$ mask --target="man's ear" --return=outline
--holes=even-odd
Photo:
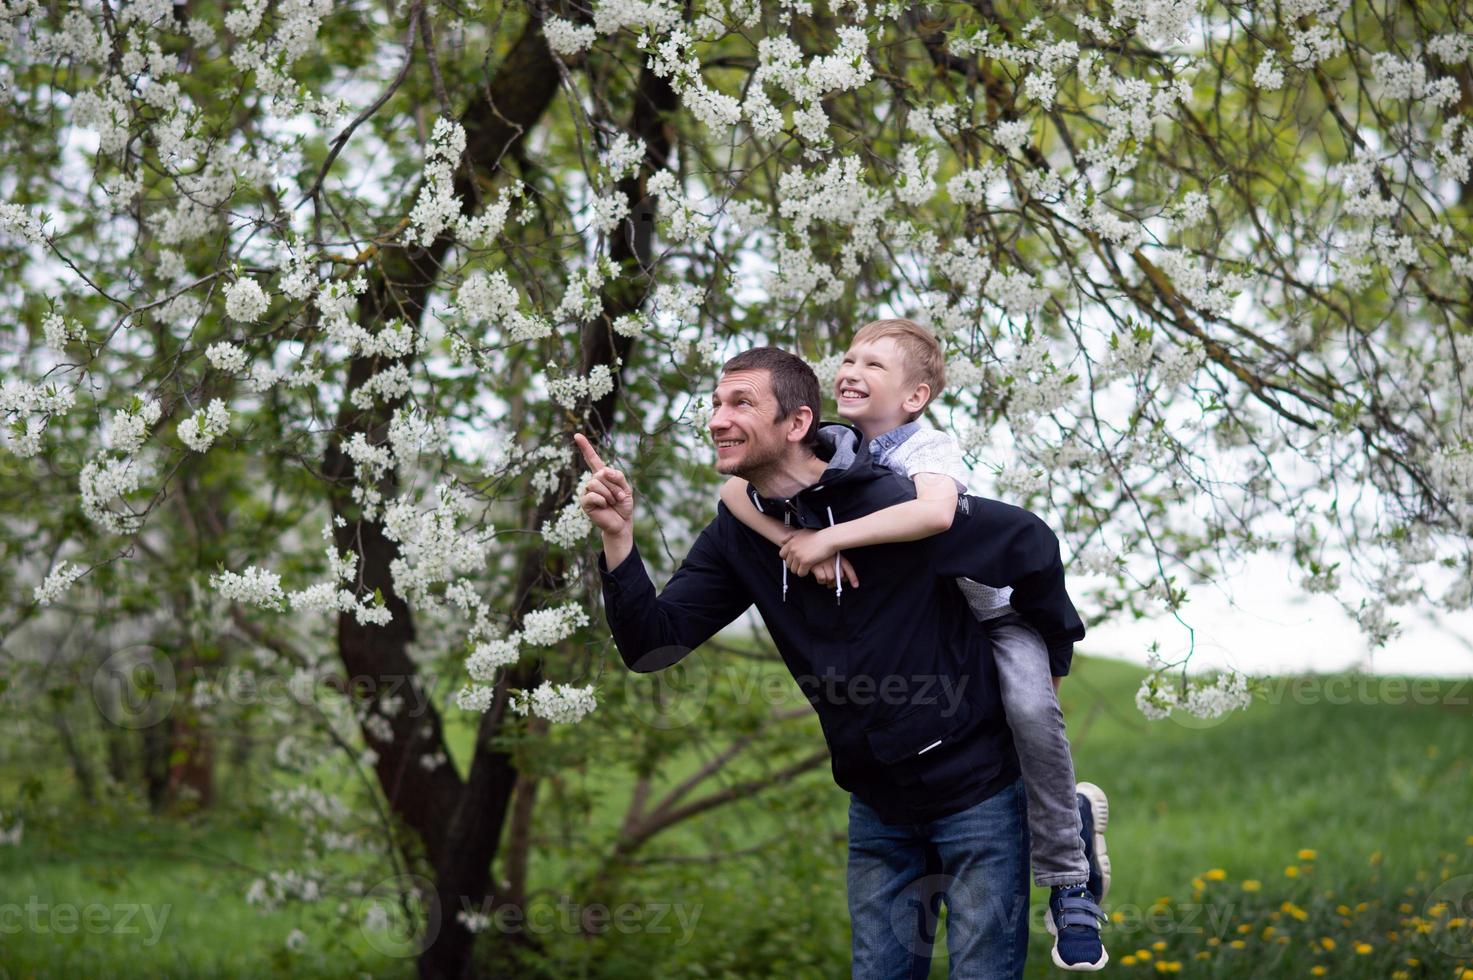
[[[919,413],[929,401],[931,396],[931,390],[928,384],[923,382],[918,384],[906,398],[902,406],[909,413]]]
[[[801,405],[789,417],[788,428],[785,434],[786,442],[801,442],[808,430],[809,426],[813,419],[812,409],[806,405]]]

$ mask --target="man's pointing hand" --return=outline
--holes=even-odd
[[[580,433],[574,435],[574,441],[591,473],[580,494],[580,504],[594,525],[598,527],[606,537],[624,537],[632,535],[633,492],[625,476],[619,471],[605,464],[586,437]],[[616,564],[609,554],[611,566]]]

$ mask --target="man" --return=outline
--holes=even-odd
[[[1084,629],[1065,591],[1057,539],[1042,521],[1020,508],[963,495],[950,531],[923,540],[855,549],[832,591],[808,577],[790,579],[778,547],[736,521],[722,504],[662,593],[656,595],[633,540],[634,493],[623,473],[606,466],[581,434],[574,439],[592,471],[580,502],[604,538],[600,564],[607,621],[625,664],[640,673],[667,668],[755,604],[786,664],[817,712],[831,753],[833,779],[851,794],[848,886],[855,978],[925,977],[929,963],[936,898],[946,895],[951,977],[1021,977],[1027,944],[1028,868],[1026,805],[985,628],[973,619],[953,579],[962,577],[1013,590],[1011,604],[1037,628],[1052,652],[1066,658]],[[818,381],[804,361],[776,348],[756,348],[728,360],[713,396],[710,430],[716,442],[718,472],[747,478],[755,506],[795,528],[818,528],[861,516],[915,496],[911,482],[874,462],[861,434],[847,425],[817,425],[820,402]]]

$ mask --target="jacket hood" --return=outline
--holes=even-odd
[[[767,497],[760,494],[749,481],[747,491],[749,497],[761,512],[772,514],[781,514],[791,511],[796,519],[792,522],[805,527],[822,526],[832,522],[818,519],[825,509],[819,506],[811,518],[805,519],[805,512],[812,510],[804,503],[813,504],[829,488],[873,479],[877,464],[872,459],[867,440],[856,427],[842,422],[820,423],[816,454],[829,465],[817,482],[798,491],[790,497]]]

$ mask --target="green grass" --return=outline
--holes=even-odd
[[[1432,703],[1388,703],[1384,681],[1370,683],[1370,697],[1276,697],[1205,729],[1144,720],[1132,706],[1141,671],[1129,665],[1081,657],[1062,694],[1080,777],[1101,784],[1112,800],[1109,847],[1115,871],[1108,907],[1117,920],[1106,933],[1116,974],[1155,975],[1174,964],[1191,977],[1303,976],[1319,965],[1333,978],[1454,977],[1473,965],[1473,936],[1446,925],[1473,900],[1454,894],[1465,880],[1473,896],[1473,714],[1465,703],[1473,692],[1443,684]],[[170,909],[159,940],[150,944],[147,920],[135,913],[137,931],[0,925],[0,976],[407,976],[411,962],[376,952],[355,924],[290,907],[266,914],[242,901],[251,878],[293,852],[294,830],[250,801],[228,798],[213,812],[190,818],[152,818],[135,806],[78,806],[60,760],[11,755],[0,760],[0,807],[9,812],[23,774],[41,773],[45,787],[19,846],[0,847],[1,902],[102,907],[115,925],[123,905]],[[672,902],[699,916],[687,933],[667,914],[669,932],[659,932],[646,912],[634,931],[587,942],[554,930],[546,936],[545,972],[559,976],[847,976],[848,938],[844,872],[847,798],[821,766],[791,790],[744,799],[658,836],[642,857],[737,852],[721,864],[656,861],[620,878],[609,900],[636,906]],[[531,885],[556,896],[587,868],[624,814],[630,778],[594,741],[590,764],[566,771],[560,789],[543,791]],[[691,772],[707,752],[696,724],[672,736],[665,783]],[[1056,976],[1036,908],[1028,976]],[[820,745],[816,725],[805,719],[789,736],[794,749]],[[299,926],[312,938],[305,951],[288,954],[284,938]],[[727,779],[758,772],[760,758],[734,766]],[[944,956],[931,975],[944,977]]]
[[[242,898],[250,882],[265,869],[281,869],[280,854],[293,852],[296,834],[291,826],[260,821],[261,811],[225,804],[216,811],[189,818],[152,819],[132,807],[75,808],[44,821],[28,821],[21,846],[0,848],[0,869],[7,919],[0,924],[0,977],[208,977],[275,976],[336,977],[362,972],[381,977],[413,975],[408,963],[379,955],[352,922],[325,929],[303,908],[289,906],[265,913]],[[314,945],[294,955],[285,949],[286,936],[298,926],[314,937]]]

